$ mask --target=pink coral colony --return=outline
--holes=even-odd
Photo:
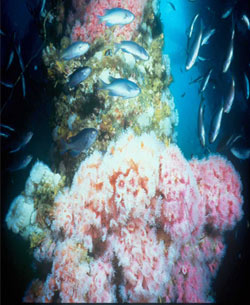
[[[154,134],[137,137],[129,130],[120,137],[117,142],[112,142],[104,156],[96,151],[87,159],[83,161],[75,174],[71,188],[66,188],[57,195],[54,204],[54,219],[51,226],[51,233],[35,251],[35,257],[39,260],[47,260],[52,262],[52,269],[45,282],[34,280],[24,297],[24,301],[49,302],[55,301],[68,302],[114,302],[118,301],[137,302],[156,302],[160,300],[179,302],[201,302],[212,301],[209,291],[211,281],[215,276],[224,253],[223,232],[234,227],[242,216],[242,203],[240,178],[230,163],[220,156],[211,156],[207,159],[187,161],[177,146],[172,144],[167,147],[157,140]]]
[[[71,37],[72,41],[83,40],[81,41],[93,42],[97,38],[104,36],[105,32],[108,28],[104,23],[100,23],[98,17],[104,15],[105,9],[110,9],[116,7],[123,8],[129,10],[136,16],[133,22],[122,27],[118,26],[113,29],[113,33],[114,37],[119,37],[120,40],[130,40],[133,34],[136,30],[139,24],[141,23],[144,7],[147,1],[148,0],[128,0],[124,1],[120,0],[92,0],[87,6],[82,3],[77,3],[84,1],[79,1],[74,0],[73,4],[76,10],[75,23],[73,27]],[[79,14],[79,8],[85,8],[83,22],[81,22]],[[73,19],[72,15],[69,19]]]

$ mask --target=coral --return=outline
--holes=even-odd
[[[11,229],[14,233],[18,233],[21,232],[22,236],[26,236],[27,227],[31,224],[34,223],[35,213],[34,205],[33,200],[26,200],[26,198],[22,195],[18,195],[13,201],[6,216],[6,220],[8,228],[9,229]]]
[[[101,302],[123,301],[128,302],[155,302],[162,300],[177,302],[206,302],[212,300],[209,289],[212,278],[216,275],[221,260],[225,252],[223,233],[226,229],[231,229],[242,216],[242,203],[240,178],[228,161],[218,156],[211,156],[206,160],[199,161],[195,159],[189,162],[185,159],[176,145],[171,144],[167,146],[157,140],[154,133],[137,136],[130,129],[117,140],[110,143],[105,156],[96,151],[81,164],[74,177],[71,188],[65,188],[57,194],[53,206],[53,220],[49,228],[49,233],[35,249],[35,256],[39,261],[48,260],[52,262],[52,270],[43,284],[36,282],[27,291],[24,301]],[[212,201],[217,208],[213,210],[214,219],[210,217],[209,205]],[[227,189],[222,202],[220,192],[223,187]],[[218,205],[229,211],[221,218],[221,209]],[[216,232],[211,232],[211,226],[220,227]]]
[[[46,166],[43,162],[37,161],[32,168],[30,175],[26,182],[24,192],[12,201],[10,208],[6,217],[7,226],[15,233],[19,233],[26,239],[30,239],[32,249],[41,243],[45,234],[43,230],[51,220],[49,219],[50,217],[51,206],[57,193],[64,185],[64,178],[58,174],[54,174],[47,165]]]
[[[98,15],[103,16],[105,9],[109,9],[113,8],[118,7],[130,10],[135,16],[135,18],[131,24],[128,24],[122,27],[116,26],[113,32],[113,37],[120,37],[121,40],[130,40],[138,27],[141,21],[144,7],[147,1],[145,0],[130,0],[126,1],[116,0],[93,0],[86,6],[85,11],[84,20],[83,24],[77,19],[73,28],[71,36],[72,41],[82,40],[83,41],[93,42],[96,38],[104,36],[107,29],[109,30],[105,23],[99,23]],[[74,5],[77,13],[82,6],[83,5],[78,5],[82,2],[74,1]]]
[[[242,186],[238,175],[232,166],[231,163],[227,162],[219,156],[213,156],[201,162],[195,159],[190,162],[192,170],[198,183],[199,190],[201,194],[203,202],[205,203],[206,211],[207,223],[218,230],[232,229],[236,223],[242,216],[242,211],[239,207],[238,203],[243,201],[240,192]]]

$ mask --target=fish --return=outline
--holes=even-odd
[[[224,111],[225,113],[229,113],[231,109],[234,99],[235,95],[235,81],[233,75],[231,78],[231,82],[230,89],[227,95],[224,100]]]
[[[14,87],[14,83],[6,82],[5,82],[1,80],[0,79],[0,84],[8,88],[13,88]]]
[[[185,91],[181,96],[182,99],[186,94]]]
[[[244,89],[244,91],[246,100],[250,99],[249,98],[249,80],[245,72],[244,75],[244,86],[245,84]]]
[[[191,84],[192,84],[197,82],[203,79],[204,78],[203,74],[202,76],[200,76],[193,80],[188,83]]]
[[[40,15],[41,17],[43,15],[44,7],[45,9],[46,0],[41,0],[41,4]]]
[[[23,73],[25,70],[24,63],[22,58],[21,51],[21,47],[20,43],[19,43],[16,48],[16,52],[18,56],[20,67]]]
[[[234,133],[232,135],[228,137],[228,136],[223,138],[218,145],[216,151],[219,152],[225,151],[229,149],[238,139],[244,137],[240,134]]]
[[[197,58],[199,51],[201,43],[202,35],[202,22],[200,18],[198,33],[195,38],[192,44],[188,43],[189,47],[187,59],[186,64],[186,70],[192,69],[191,68],[194,64]]]
[[[5,137],[5,138],[9,137],[9,134],[2,132],[0,132],[0,136]]]
[[[206,144],[206,136],[204,122],[204,110],[205,108],[204,99],[202,96],[199,108],[198,125],[198,133],[200,142],[202,147],[204,148]]]
[[[108,49],[106,50],[104,55],[107,56],[112,56],[112,50],[110,49]]]
[[[203,81],[200,88],[200,93],[204,92],[207,86],[210,79],[211,75],[213,69],[211,67],[206,74],[203,79]]]
[[[25,99],[26,95],[26,86],[25,81],[24,74],[21,75],[22,87],[23,96]]]
[[[0,35],[5,36],[6,35],[0,28]]]
[[[225,58],[225,60],[223,64],[223,67],[222,72],[225,73],[227,72],[232,61],[234,50],[234,31],[233,29],[231,39],[229,44]]]
[[[116,54],[119,50],[120,49],[124,52],[131,54],[137,59],[143,60],[145,61],[149,59],[149,56],[146,50],[141,46],[135,42],[131,41],[121,41],[121,43],[115,43],[115,52]]]
[[[250,148],[241,147],[237,147],[233,146],[230,150],[233,155],[237,158],[241,160],[245,160],[250,158]]]
[[[176,9],[173,3],[169,1],[166,2],[172,7],[172,9],[176,11]]]
[[[13,146],[11,150],[10,149],[9,153],[14,153],[18,151],[22,148],[29,143],[33,136],[33,132],[32,131],[28,131],[30,132],[25,133],[18,142],[13,144],[12,146]]]
[[[69,75],[68,80],[68,84],[71,88],[75,87],[83,81],[87,79],[90,74],[91,74],[92,70],[90,67],[83,67],[78,69],[71,74]]]
[[[119,25],[123,26],[130,23],[134,20],[135,16],[134,15],[131,11],[121,8],[114,8],[110,9],[105,9],[104,15],[103,16],[99,16],[98,14],[99,21],[100,23],[105,22],[107,27],[108,26],[110,27],[115,25]]]
[[[90,45],[88,42],[79,41],[72,43],[70,46],[63,50],[61,57],[61,59],[66,60],[71,60],[71,59],[79,57],[83,55],[89,50],[90,46]]]
[[[109,77],[111,82],[112,83],[108,84],[101,80],[102,82],[102,87],[98,89],[101,90],[109,90],[109,96],[116,96],[121,97],[124,99],[132,98],[137,96],[140,94],[141,90],[136,83],[133,82],[126,79]]]
[[[197,56],[197,59],[200,61],[206,61],[210,59],[202,57],[201,56]]]
[[[249,31],[250,29],[250,22],[248,16],[246,14],[243,14],[242,18],[241,16],[241,19],[246,25]]]
[[[7,63],[6,72],[8,70],[12,63],[14,58],[14,50],[12,50],[10,54],[8,64]]]
[[[9,168],[6,169],[11,172],[20,170],[26,168],[28,166],[32,159],[33,158],[32,155],[28,155],[23,158],[24,159],[19,159],[14,162]]]
[[[209,140],[210,144],[214,142],[216,139],[219,133],[222,119],[223,113],[223,109],[224,111],[223,105],[220,105],[219,109],[217,110],[216,111],[211,123],[209,136]]]
[[[202,38],[201,46],[206,45],[204,44],[208,44],[208,42],[212,35],[214,35],[216,31],[215,29],[211,29],[207,31],[206,31]]]
[[[2,127],[14,132],[15,130],[15,129],[7,125],[1,123],[0,126],[1,127]]]
[[[197,13],[193,18],[191,24],[189,28],[189,31],[188,38],[191,38],[193,32],[194,26],[198,17],[199,17],[199,13]]]
[[[65,142],[64,140],[61,140],[61,144],[62,148],[61,150],[61,154],[63,154],[68,151],[70,151],[71,156],[75,157],[79,155],[82,151],[87,151],[92,145],[96,140],[98,133],[97,129],[93,128],[85,128],[82,130],[77,134],[69,139],[69,142]]]
[[[221,16],[221,19],[225,19],[232,13],[233,7],[230,7],[226,9]]]

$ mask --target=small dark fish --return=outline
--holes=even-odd
[[[216,151],[219,152],[225,151],[229,149],[238,139],[243,137],[244,136],[234,133],[230,136],[224,137],[220,142],[217,147]]]
[[[14,84],[9,82],[0,81],[0,84],[8,88],[13,88],[14,86]]]
[[[9,137],[9,134],[2,132],[0,132],[0,136],[2,136],[6,138]]]
[[[82,67],[84,68],[80,68],[75,71],[70,75],[69,74],[68,83],[69,87],[71,87],[71,88],[75,87],[83,81],[87,79],[87,77],[91,74],[92,70],[90,67]]]
[[[250,158],[250,148],[242,147],[240,147],[236,146],[238,147],[233,146],[230,150],[233,155],[237,158],[241,160],[245,160]]]
[[[233,28],[232,33],[230,41],[225,58],[225,60],[223,66],[222,72],[225,73],[227,72],[231,63],[233,58],[234,48],[234,35],[235,31]]]
[[[0,126],[1,127],[5,128],[11,131],[15,131],[15,129],[7,125],[1,123]]]
[[[79,155],[82,151],[87,151],[92,145],[96,140],[98,133],[98,131],[94,128],[84,128],[84,129],[74,136],[69,139],[69,142],[65,142],[64,140],[61,140],[62,149],[61,150],[61,154],[66,153],[64,152],[70,151],[70,154],[75,157]]]
[[[90,48],[90,44],[86,42],[80,41],[76,41],[78,42],[75,42],[65,49],[62,54],[61,57],[63,60],[70,60],[74,58],[79,57],[85,54],[89,49]]]
[[[215,29],[211,29],[207,31],[206,31],[203,36],[202,39],[201,46],[207,44],[208,44],[208,42],[212,35],[214,35],[216,30]]]
[[[209,60],[208,58],[203,58],[205,57],[198,56],[197,59],[202,62]]]
[[[20,140],[16,143],[14,144],[12,149],[8,152],[13,153],[19,151],[19,150],[29,143],[33,136],[33,132],[30,131],[28,132],[22,136]]]
[[[235,95],[235,83],[234,78],[232,75],[230,89],[227,95],[224,99],[224,111],[225,113],[229,113],[231,109],[234,99]]]
[[[244,14],[241,19],[246,25],[248,29],[249,31],[250,29],[250,22],[248,16],[245,14]]]
[[[199,112],[198,125],[198,129],[199,139],[202,147],[204,148],[206,144],[206,136],[204,122],[204,108],[205,110],[204,98],[201,98],[201,100],[199,108]]]
[[[223,106],[221,105],[217,111],[212,119],[211,125],[210,127],[209,140],[210,144],[214,142],[216,139],[219,133],[222,119],[223,114],[223,110],[224,110]]]
[[[229,7],[231,8],[227,8],[223,13],[221,17],[221,19],[225,19],[232,13],[233,7]]]
[[[198,55],[201,43],[202,35],[202,22],[201,18],[200,18],[198,26],[198,31],[196,36],[193,42],[194,43],[188,43],[188,44],[190,48],[188,50],[188,54],[186,64],[186,70],[189,70],[194,65]],[[190,37],[189,39],[191,39]]]
[[[22,72],[26,71],[25,70],[24,64],[23,61],[21,54],[21,47],[20,43],[19,43],[16,48],[16,52],[18,56],[19,62]]]
[[[45,7],[46,1],[47,0],[41,0],[41,4],[40,15],[42,15]]]
[[[109,49],[107,50],[106,50],[104,55],[107,56],[112,56],[112,51],[113,50]]]
[[[185,91],[181,96],[182,99],[186,94]]]
[[[202,85],[201,83],[200,93],[204,92],[207,86],[210,79],[211,74],[212,72],[212,68],[210,68],[204,77],[203,80]]]
[[[244,89],[245,97],[248,101],[249,97],[249,80],[245,72],[244,74]]]
[[[12,63],[14,58],[14,50],[12,50],[10,54],[8,63],[6,69],[7,70],[8,70]]]
[[[26,157],[24,158],[20,160],[20,159],[16,161],[8,168],[6,169],[10,171],[12,171],[10,172],[17,171],[23,169],[27,167],[31,161],[33,157],[30,155],[26,155],[28,156],[24,156]]]
[[[22,87],[23,95],[24,99],[26,96],[26,87],[24,75],[23,73],[21,76]]]
[[[176,9],[173,3],[169,1],[166,2],[171,6],[174,11],[176,11]]]
[[[202,76],[200,76],[197,78],[189,82],[189,84],[192,84],[197,82],[203,79],[204,78],[203,74]]]

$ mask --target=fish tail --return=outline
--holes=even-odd
[[[60,152],[61,155],[68,151],[69,150],[68,145],[63,139],[60,139],[60,143],[61,147]]]
[[[114,45],[115,51],[114,49],[114,54],[116,54],[119,50],[121,46],[121,44],[119,43],[115,43]]]
[[[108,85],[109,84],[105,83],[102,79],[99,79],[101,83],[101,87],[97,89],[100,90],[105,90]]]
[[[103,17],[105,16],[97,15],[98,19],[98,22],[99,24],[103,22]]]

